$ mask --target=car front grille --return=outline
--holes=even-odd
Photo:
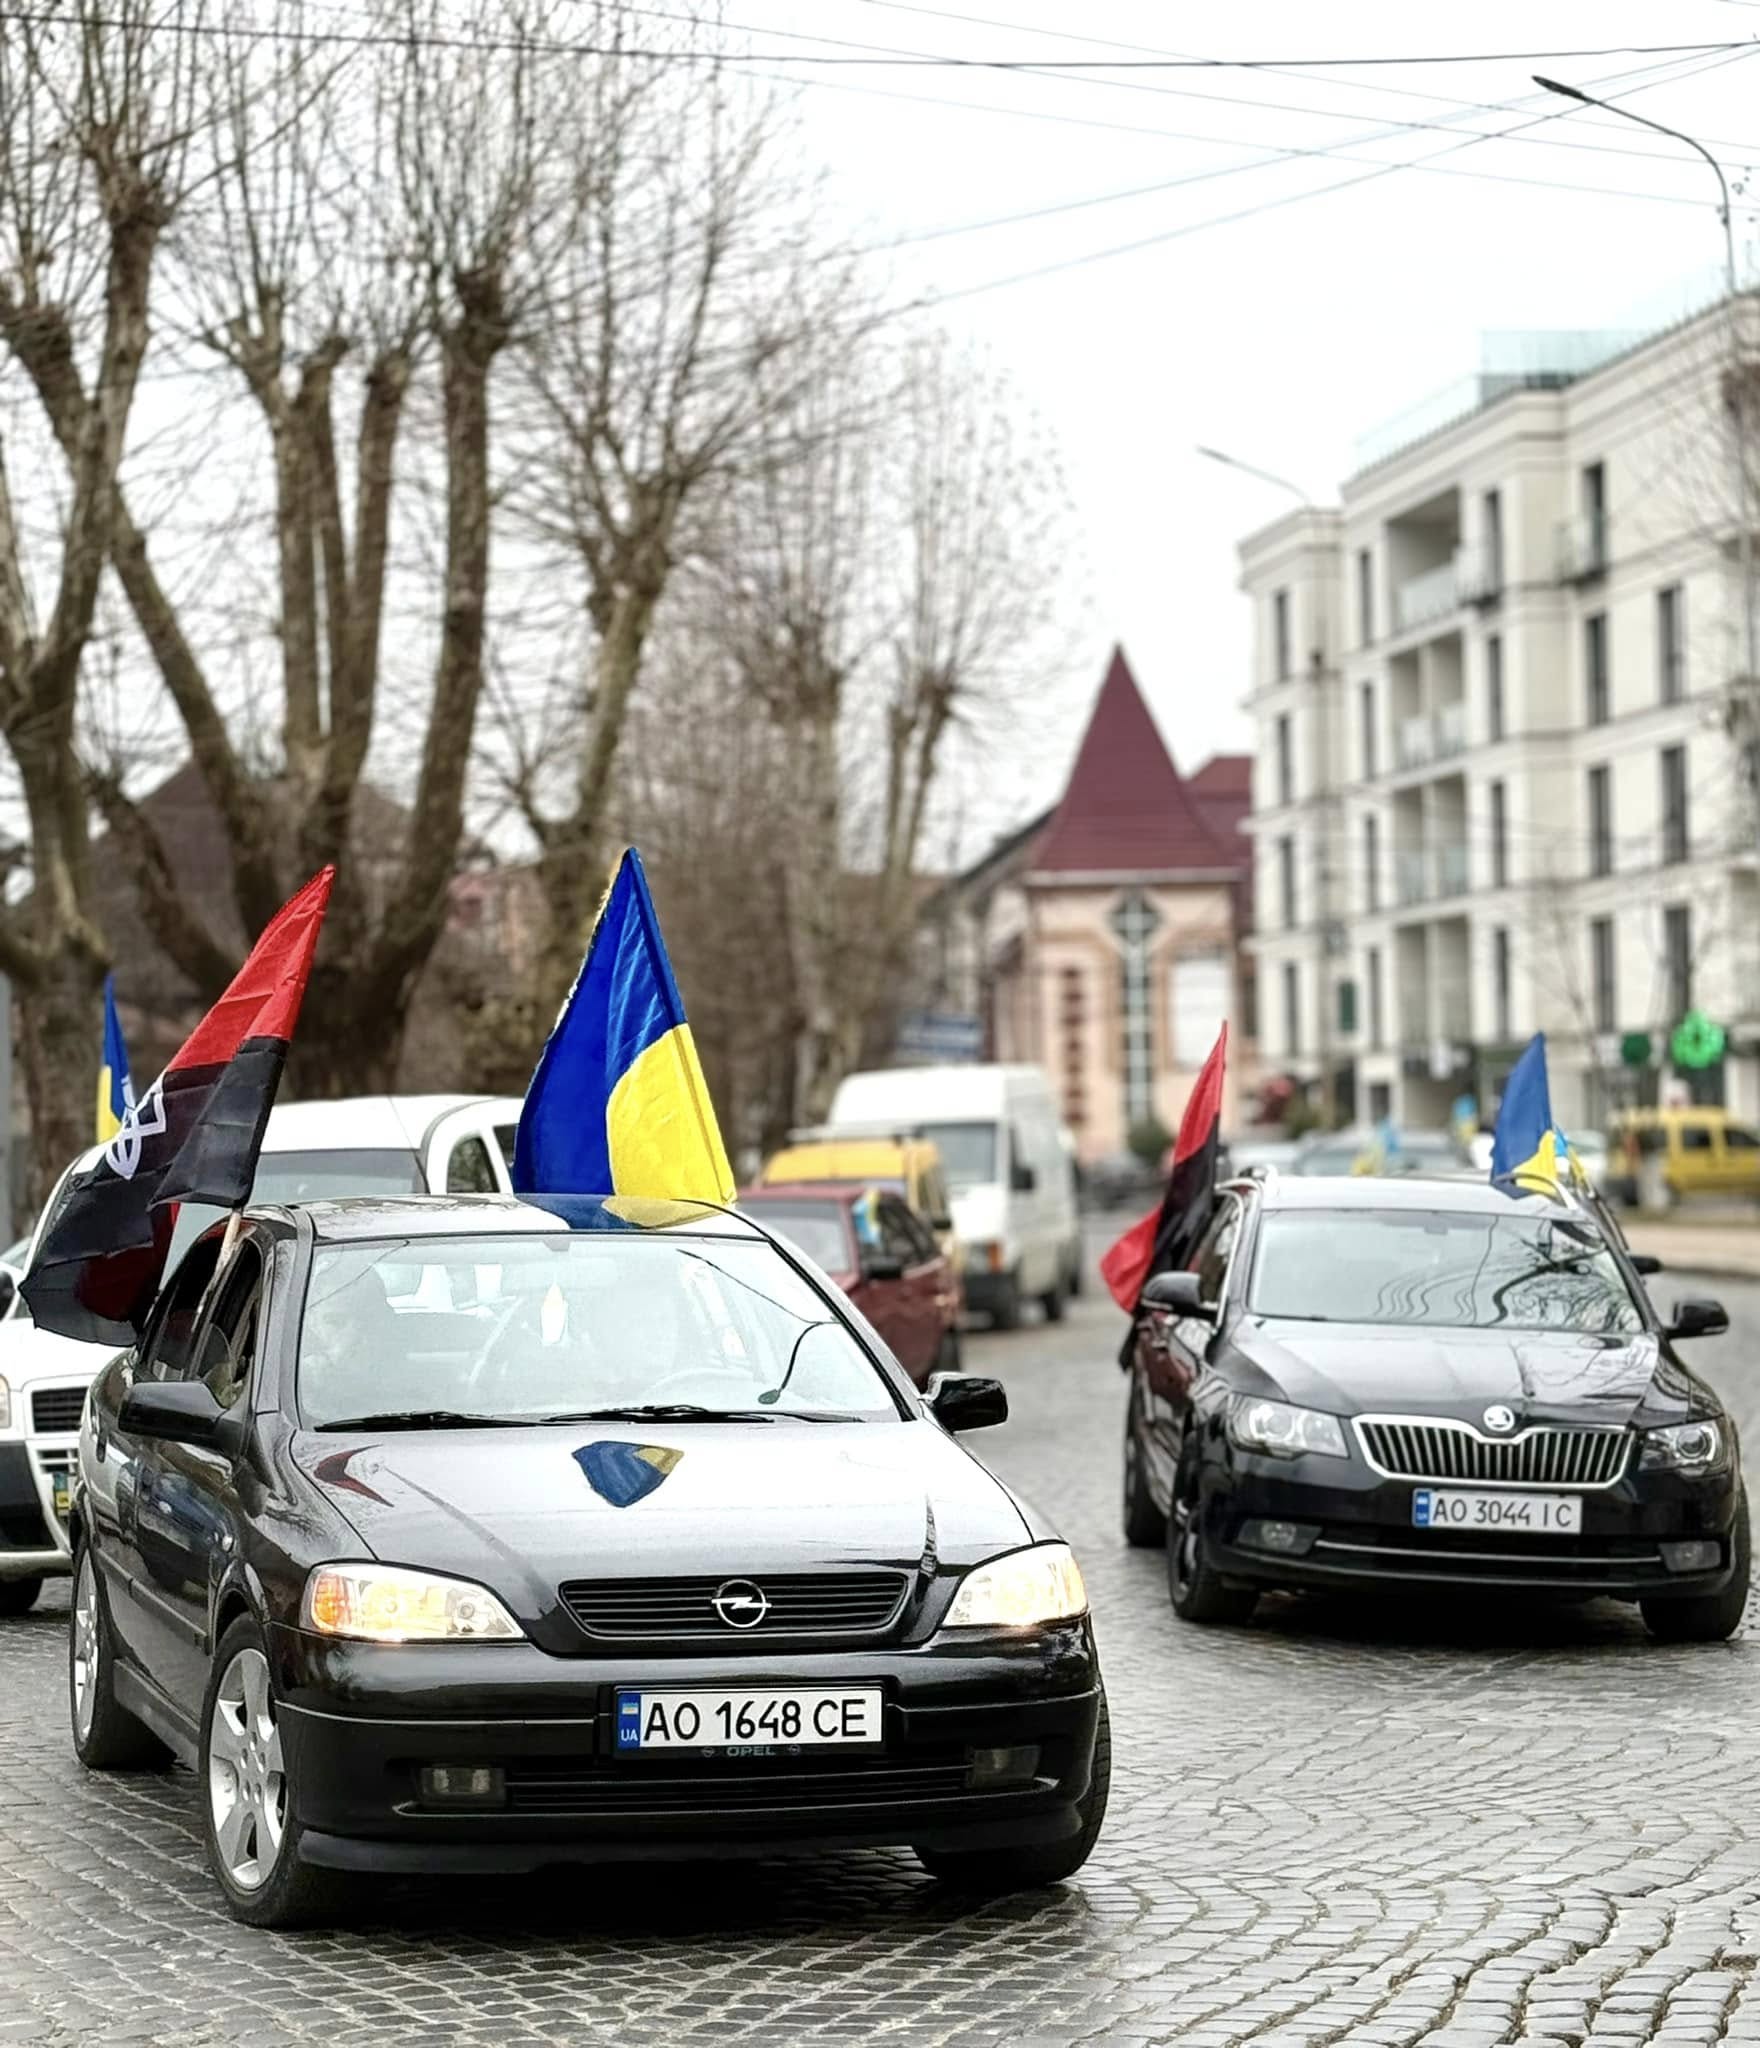
[[[1432,1483],[1462,1482],[1491,1485],[1602,1488],[1614,1484],[1624,1472],[1632,1440],[1630,1432],[1621,1427],[1536,1425],[1508,1438],[1487,1437],[1467,1423],[1456,1420],[1367,1416],[1356,1419],[1359,1438],[1369,1462],[1386,1476]]]
[[[965,1761],[920,1763],[907,1758],[876,1757],[860,1764],[846,1763],[834,1768],[751,1768],[727,1761],[685,1769],[642,1761],[612,1768],[528,1759],[507,1768],[508,1809],[527,1814],[719,1814],[764,1810],[815,1815],[827,1807],[879,1807],[1033,1791],[1038,1786],[1018,1784],[975,1792],[968,1787]]]
[[[874,1638],[890,1629],[904,1604],[908,1581],[903,1571],[858,1572],[574,1581],[560,1587],[561,1598],[582,1630],[597,1641],[655,1645],[712,1643],[728,1650],[771,1643],[780,1638]],[[715,1601],[730,1592],[744,1605],[724,1604],[736,1619],[729,1621]],[[764,1605],[761,1615],[748,1623],[754,1592]]]
[[[35,1432],[44,1434],[77,1432],[81,1424],[87,1389],[83,1386],[40,1389],[32,1396],[32,1424]]]

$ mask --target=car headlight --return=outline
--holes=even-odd
[[[502,1641],[522,1639],[522,1630],[494,1594],[478,1584],[411,1570],[362,1564],[332,1564],[316,1568],[308,1578],[302,1602],[301,1623],[312,1631],[334,1636],[381,1643],[474,1640]]]
[[[0,1429],[7,1429],[11,1423],[11,1396],[8,1384],[4,1377],[0,1375]]]
[[[963,1248],[964,1270],[975,1273],[999,1273],[1005,1269],[1006,1262],[1004,1246],[998,1241],[979,1240],[968,1243]]]
[[[1230,1401],[1227,1413],[1228,1437],[1237,1447],[1282,1457],[1293,1457],[1307,1453],[1339,1457],[1349,1456],[1340,1420],[1334,1415],[1263,1398],[1236,1394]]]
[[[1706,1418],[1677,1425],[1647,1430],[1644,1435],[1640,1460],[1640,1467],[1655,1469],[1704,1470],[1716,1468],[1724,1461],[1727,1445],[1726,1433],[1715,1419]]]
[[[1049,1542],[1008,1554],[973,1569],[963,1580],[945,1620],[943,1627],[1025,1627],[1079,1616],[1087,1611],[1088,1601],[1080,1569],[1066,1544]]]

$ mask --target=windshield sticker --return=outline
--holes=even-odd
[[[676,1448],[634,1444],[624,1440],[600,1440],[577,1449],[573,1454],[594,1491],[615,1508],[630,1507],[655,1491],[677,1466],[685,1453]]]

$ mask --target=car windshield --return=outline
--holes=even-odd
[[[425,1191],[421,1162],[413,1150],[387,1148],[265,1152],[260,1156],[250,1199],[258,1203],[305,1203],[347,1196],[402,1196]],[[203,1204],[180,1204],[166,1271],[172,1271],[189,1245],[225,1212]]]
[[[1567,1218],[1389,1210],[1302,1210],[1270,1212],[1260,1225],[1251,1308],[1265,1317],[1337,1322],[1475,1328],[1553,1329],[1596,1334],[1634,1334],[1644,1323],[1612,1255],[1594,1225]]]
[[[831,1274],[846,1272],[851,1262],[843,1205],[831,1202],[763,1202],[750,1205],[756,1220],[782,1237],[817,1266]]]
[[[995,1183],[1001,1178],[998,1167],[998,1125],[988,1122],[929,1123],[920,1127],[920,1136],[936,1145],[946,1183],[954,1191]]]
[[[313,1257],[299,1342],[298,1401],[305,1424],[315,1429],[386,1417],[385,1426],[587,1419],[607,1411],[664,1412],[669,1420],[731,1415],[763,1422],[796,1416],[889,1420],[901,1413],[878,1370],[810,1284],[767,1242],[616,1231],[413,1239],[323,1247]]]

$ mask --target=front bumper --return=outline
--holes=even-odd
[[[987,1268],[969,1267],[961,1276],[963,1302],[967,1311],[983,1315],[993,1315],[1013,1298],[1018,1306],[1018,1274],[1008,1269],[992,1271]]]
[[[65,1520],[56,1512],[56,1477],[70,1483],[77,1457],[77,1436],[59,1435],[0,1441],[0,1580],[69,1574],[71,1557]]]
[[[387,1872],[515,1872],[563,1862],[680,1859],[866,1846],[999,1849],[1063,1839],[1079,1832],[1100,1707],[1100,1676],[1087,1620],[1018,1636],[857,1652],[727,1657],[558,1658],[531,1645],[348,1646],[279,1624],[270,1630],[271,1656],[305,1859],[334,1867]],[[825,1686],[878,1683],[884,1693],[884,1744],[879,1752],[798,1751],[734,1757],[685,1752],[620,1758],[613,1749],[614,1695],[619,1688]],[[506,1802],[486,1811],[444,1810],[422,1800],[418,1771],[436,1764],[501,1766]],[[1030,1746],[1040,1752],[1029,1776],[1001,1785],[974,1784],[972,1751]]]
[[[1600,1490],[1563,1485],[1536,1490],[1582,1494],[1581,1534],[1562,1536],[1415,1527],[1412,1518],[1413,1492],[1427,1485],[1498,1491],[1466,1480],[1383,1479],[1354,1454],[1348,1461],[1311,1455],[1285,1461],[1231,1450],[1229,1468],[1208,1474],[1199,1506],[1210,1562],[1226,1577],[1257,1586],[1313,1590],[1397,1590],[1429,1587],[1498,1588],[1629,1600],[1702,1596],[1723,1590],[1733,1565],[1731,1540],[1740,1484],[1735,1468],[1692,1478],[1677,1472],[1629,1470],[1617,1484]],[[1716,1568],[1683,1573],[1668,1568],[1661,1545],[1693,1538],[1717,1540],[1720,1560]],[[1318,1532],[1300,1555],[1277,1553],[1251,1540],[1254,1521],[1282,1522]]]

